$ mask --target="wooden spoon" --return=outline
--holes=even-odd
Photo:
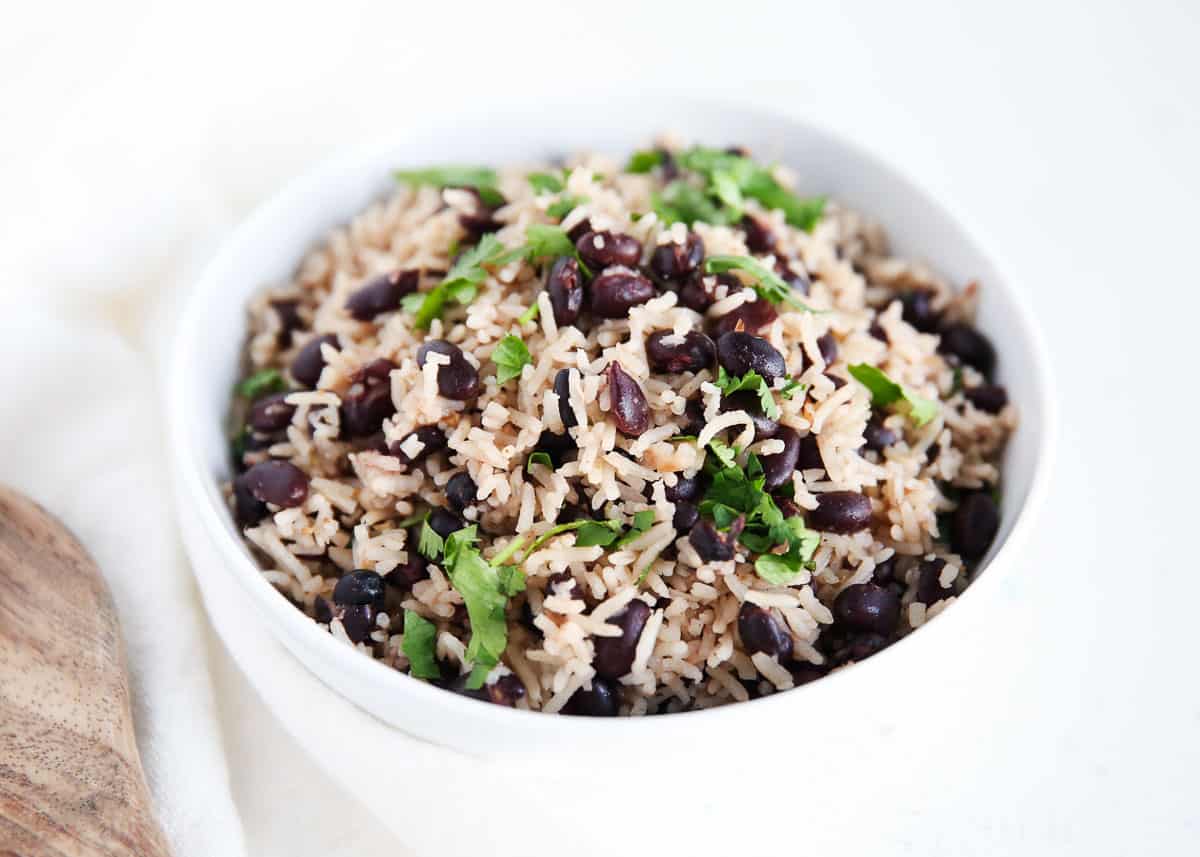
[[[62,524],[24,496],[0,486],[0,857],[97,857],[102,854],[165,857],[170,854],[154,817],[135,739],[123,643],[111,595],[96,565]]]

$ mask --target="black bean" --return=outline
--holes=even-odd
[[[689,541],[702,561],[706,562],[731,560],[735,556],[737,538],[744,527],[745,517],[740,515],[730,526],[726,532],[719,531],[711,521],[699,520],[692,528],[689,534]]]
[[[284,508],[295,507],[303,504],[308,494],[309,478],[303,471],[289,462],[277,460],[269,460],[253,465],[242,476],[251,495],[257,500]]]
[[[828,332],[817,339],[818,349],[826,366],[830,366],[836,362],[838,354],[838,344],[832,332]]]
[[[564,714],[580,716],[607,717],[617,716],[619,708],[619,697],[615,687],[603,679],[597,677],[592,679],[590,690],[581,687],[570,698],[562,710]]]
[[[270,513],[266,503],[254,496],[245,472],[235,478],[233,482],[234,508],[235,518],[239,525],[244,527],[255,525]]]
[[[683,418],[684,423],[680,433],[687,436],[698,437],[705,425],[704,406],[697,397],[686,402]]]
[[[845,534],[855,533],[868,528],[871,521],[871,504],[869,498],[860,493],[852,491],[835,491],[816,495],[817,508],[808,513],[808,525],[818,531]]]
[[[885,426],[881,418],[876,416],[869,420],[864,429],[864,439],[866,448],[880,453],[886,448],[896,443],[899,439],[897,433],[892,429]]]
[[[868,329],[868,334],[877,340],[886,344],[890,341],[884,328],[875,320]]]
[[[445,539],[455,532],[465,527],[462,519],[447,509],[434,507],[431,511],[427,520],[430,528],[441,537]]]
[[[885,585],[892,582],[895,577],[896,556],[894,555],[877,563],[873,572],[872,582],[879,585]]]
[[[564,426],[569,429],[579,424],[570,402],[570,372],[578,373],[578,369],[564,368],[558,371],[555,377],[553,388],[558,400],[559,415]]]
[[[656,296],[657,291],[654,285],[649,279],[633,270],[621,267],[613,267],[605,270],[594,278],[590,286],[590,310],[597,316],[614,319],[627,318],[630,308],[644,303]]]
[[[486,698],[491,703],[508,707],[515,707],[518,701],[526,695],[525,687],[516,675],[510,673],[485,686]]]
[[[351,385],[343,396],[341,409],[342,433],[343,437],[366,437],[378,431],[383,421],[393,415],[396,409],[392,399],[389,377],[395,365],[385,358],[379,358],[365,365],[351,376]]]
[[[459,347],[443,340],[431,340],[423,344],[417,351],[417,364],[423,367],[430,353],[436,353],[450,357],[450,363],[438,367],[437,376],[439,394],[445,398],[460,401],[466,400],[477,396],[481,386],[478,371],[467,359]]]
[[[745,652],[752,654],[761,652],[774,657],[781,663],[791,660],[793,649],[793,638],[767,609],[749,602],[744,602],[739,610],[738,619],[738,632]]]
[[[837,667],[863,660],[883,650],[893,642],[894,638],[873,632],[858,632],[847,630],[840,632],[832,631],[824,631],[818,639],[818,648],[824,642],[824,650],[828,655],[828,666]]]
[[[335,604],[341,606],[371,604],[378,610],[383,609],[385,593],[384,582],[381,576],[372,570],[359,569],[349,572],[340,578],[334,588],[332,595]]]
[[[494,218],[492,210],[485,208],[473,213],[460,213],[458,217],[459,223],[466,234],[463,244],[475,244],[487,233],[494,232],[501,228],[501,224]]]
[[[801,438],[800,449],[797,465],[797,469],[801,470],[820,469],[824,470],[825,466],[820,451],[817,436],[811,433]]]
[[[751,418],[754,425],[755,437],[758,440],[774,437],[779,427],[778,421],[767,416],[762,410],[761,400],[756,392],[746,390],[723,396],[720,405],[722,412],[741,410],[746,412]]]
[[[706,275],[700,272],[695,272],[683,282],[678,291],[678,305],[702,314],[715,302],[715,297],[705,283]]]
[[[999,530],[1000,518],[996,503],[988,493],[979,492],[967,495],[960,503],[953,516],[953,522],[951,544],[955,552],[969,560],[981,559],[986,553]]]
[[[683,244],[673,243],[658,246],[653,252],[650,263],[651,270],[661,278],[667,280],[682,280],[699,267],[705,255],[704,243],[697,233],[689,232]]]
[[[955,594],[952,587],[943,587],[940,580],[942,572],[946,565],[945,560],[940,558],[922,561],[918,572],[915,591],[915,599],[927,605],[931,605]]]
[[[377,610],[371,604],[363,604],[359,605],[351,605],[339,608],[334,614],[339,618],[348,637],[353,643],[362,643],[368,641],[370,633],[376,628],[376,620]]]
[[[964,389],[963,396],[979,410],[993,414],[998,414],[1008,403],[1008,397],[1006,389],[1000,385],[989,384]]]
[[[940,316],[933,308],[933,294],[927,289],[916,289],[903,294],[901,298],[903,319],[919,331],[929,333],[936,331]]]
[[[698,474],[690,478],[679,474],[675,485],[665,487],[664,491],[665,497],[669,502],[676,503],[681,500],[695,502],[701,499],[704,491],[704,483],[702,477]]]
[[[583,594],[581,588],[570,571],[565,570],[552,575],[548,578],[547,595],[558,595],[575,600],[583,600]]]
[[[294,299],[271,300],[270,305],[275,312],[279,320],[280,328],[277,341],[280,348],[290,348],[293,340],[293,332],[304,327],[304,322],[298,311],[299,301]]]
[[[780,425],[775,437],[784,442],[784,449],[778,453],[759,456],[764,472],[764,488],[768,491],[772,491],[790,482],[798,462],[801,440],[797,432],[789,427]]]
[[[786,665],[793,679],[794,684],[798,687],[811,682],[828,674],[828,665],[817,665],[807,662],[794,661]]]
[[[935,442],[930,444],[926,451],[926,458],[929,463],[936,461],[940,454],[941,448],[939,443]]]
[[[696,506],[689,501],[679,500],[674,503],[675,509],[672,522],[675,530],[679,533],[689,532],[699,519],[699,512]]]
[[[591,231],[584,234],[576,242],[576,249],[586,265],[593,270],[599,270],[611,266],[618,265],[635,269],[641,261],[642,245],[635,237],[626,234],[607,231]]]
[[[321,352],[321,346],[327,344],[336,349],[338,348],[338,340],[335,334],[325,334],[311,339],[299,350],[294,358],[290,368],[291,373],[295,381],[303,387],[315,388],[326,364],[325,359]]]
[[[585,234],[591,230],[590,220],[584,219],[569,230],[568,237],[573,243],[579,240]]]
[[[559,325],[572,325],[577,319],[583,306],[584,292],[582,277],[578,262],[574,257],[564,256],[556,260],[549,273],[546,289],[552,308],[555,322]]]
[[[548,430],[544,430],[540,435],[534,451],[539,451],[547,453],[551,459],[552,466],[556,468],[562,465],[568,455],[577,449],[577,445],[569,433],[556,434]]]
[[[697,331],[691,331],[682,335],[682,341],[664,342],[669,338],[678,339],[672,331],[657,331],[647,338],[645,346],[648,362],[655,371],[672,374],[687,372],[698,372],[703,369],[711,368],[716,358],[716,346],[709,337]]]
[[[836,620],[854,629],[888,635],[895,631],[899,621],[901,604],[898,596],[890,589],[871,583],[851,585],[842,590],[834,601],[833,610]]]
[[[754,254],[761,254],[774,253],[777,241],[775,235],[762,221],[751,215],[745,215],[739,224],[745,235],[745,242],[748,250]]]
[[[409,592],[414,584],[429,577],[428,564],[425,558],[421,556],[417,548],[419,539],[417,529],[410,529],[405,544],[405,549],[408,558],[406,562],[398,565],[385,576],[385,582],[402,592]]]
[[[296,410],[296,406],[287,404],[285,400],[289,393],[282,392],[263,397],[255,401],[249,412],[248,423],[254,430],[263,433],[269,433],[285,429],[290,423],[292,417]]]
[[[786,366],[783,356],[766,339],[743,332],[730,332],[722,335],[718,340],[717,345],[719,361],[726,371],[737,376],[741,376],[750,371],[755,371],[769,383],[786,374]]]
[[[951,323],[942,328],[937,350],[941,353],[956,358],[959,362],[974,367],[986,377],[990,377],[994,369],[996,361],[996,352],[989,339],[972,326],[965,323]]]
[[[397,310],[400,306],[402,298],[416,290],[419,282],[419,270],[402,270],[388,273],[376,277],[350,295],[345,304],[346,311],[355,319],[361,321],[370,321],[380,314]]]
[[[329,624],[334,617],[333,610],[329,602],[323,596],[317,595],[314,600],[313,611],[314,619],[318,622],[324,624]]]
[[[435,424],[420,426],[411,433],[388,447],[388,453],[409,464],[416,463],[445,448],[448,442],[444,430]],[[410,437],[415,437],[422,443],[422,447],[415,457],[410,457],[402,450]]]
[[[640,385],[624,371],[618,362],[614,361],[608,365],[608,381],[611,411],[618,430],[627,437],[638,437],[650,427],[649,406]]]
[[[744,303],[719,319],[713,333],[718,337],[730,332],[740,329],[748,333],[757,334],[769,327],[778,317],[778,313],[774,306],[768,301],[761,298],[755,301]]]
[[[777,265],[777,271],[784,280],[792,289],[804,296],[808,296],[811,288],[811,280],[802,263],[796,261],[790,264],[784,263]]]
[[[593,667],[602,678],[616,679],[628,673],[632,665],[638,640],[650,614],[650,607],[643,601],[634,599],[620,612],[606,621],[621,628],[622,634],[616,637],[595,637],[594,642],[594,650]]]
[[[454,475],[446,484],[445,491],[448,501],[451,505],[460,510],[472,505],[476,502],[477,485],[468,472],[464,471]]]

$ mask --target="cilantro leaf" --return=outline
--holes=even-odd
[[[561,192],[564,188],[564,183],[562,177],[549,173],[540,172],[528,174],[527,179],[528,183],[536,194],[553,193]]]
[[[610,521],[583,521],[576,536],[575,547],[581,547],[596,546],[609,547],[617,538],[621,529],[621,522],[609,520]]]
[[[717,438],[713,438],[708,444],[709,448],[713,454],[720,462],[723,467],[727,468],[736,467],[736,457],[738,453],[737,448],[729,446]]]
[[[493,351],[491,357],[497,368],[497,381],[502,384],[514,378],[520,377],[523,367],[532,362],[530,352],[522,340],[516,336],[509,334],[502,339]]]
[[[633,523],[630,527],[612,546],[614,550],[618,549],[640,537],[653,526],[656,513],[652,510],[644,510],[635,513]]]
[[[436,625],[413,611],[405,608],[404,615],[402,650],[410,662],[410,674],[417,678],[428,679],[437,679],[441,677],[441,672],[437,664],[435,647],[437,630]]]
[[[794,378],[788,378],[786,383],[778,392],[784,398],[790,400],[797,392],[802,394],[807,390],[807,385],[798,381]]]
[[[547,452],[538,450],[531,453],[526,462],[526,472],[531,472],[531,469],[534,464],[540,464],[552,468],[553,464],[552,460]]]
[[[575,246],[565,231],[559,227],[541,224],[532,224],[526,228],[526,246],[527,258],[534,259],[551,256],[575,255]]]
[[[908,404],[908,416],[916,426],[920,427],[932,420],[938,411],[938,403],[913,393],[891,379],[884,372],[873,366],[861,363],[849,366],[849,373],[872,393],[872,404],[878,407],[885,407],[902,400]]]
[[[429,292],[425,293],[416,311],[415,327],[426,330],[434,319],[440,317],[447,303],[452,299],[467,304],[477,293],[478,287],[486,280],[488,273],[485,266],[503,264],[510,253],[492,232],[482,237],[477,245],[460,256],[441,283]]]
[[[734,270],[741,270],[755,279],[753,287],[760,297],[774,304],[786,303],[797,309],[813,313],[821,313],[797,298],[792,288],[781,277],[754,258],[744,256],[722,255],[709,256],[705,263],[705,272],[710,273],[722,273]]]
[[[825,202],[824,197],[802,198],[780,185],[769,170],[748,158],[721,150],[704,147],[693,147],[680,154],[678,160],[683,168],[705,177],[716,196],[726,202],[719,186],[731,184],[736,186],[740,196],[755,199],[766,208],[783,210],[787,223],[810,232],[823,214]]]
[[[252,374],[241,381],[236,387],[236,394],[249,400],[254,400],[268,394],[282,392],[287,389],[287,384],[280,370],[275,368],[266,368]]]
[[[437,560],[444,550],[444,540],[437,532],[433,530],[426,518],[422,523],[418,541],[418,552],[429,560]]]
[[[480,198],[486,205],[493,206],[504,204],[505,200],[496,188],[498,180],[495,171],[489,168],[473,166],[441,166],[414,170],[398,170],[393,173],[394,178],[399,182],[412,185],[431,185],[437,187],[462,187],[473,188],[480,193]]]
[[[535,302],[518,318],[518,323],[522,325],[534,320],[540,315],[540,305]]]
[[[802,569],[811,568],[812,558],[820,542],[820,534],[807,528],[801,517],[791,517],[784,522],[787,532],[788,551],[783,554],[764,553],[755,560],[755,569],[759,576],[775,585],[786,585],[792,582]]]
[[[545,213],[550,217],[561,220],[571,211],[575,208],[589,201],[588,197],[569,194],[565,194],[548,206]]]
[[[721,389],[724,396],[728,396],[739,391],[746,390],[755,392],[758,396],[762,413],[770,419],[777,420],[780,415],[779,408],[773,397],[771,389],[767,381],[756,372],[752,370],[740,377],[731,375],[721,365],[719,369],[716,386]]]
[[[507,596],[515,595],[525,590],[526,586],[526,578],[523,572],[515,565],[503,565],[498,568],[498,578],[501,592]]]
[[[653,209],[663,223],[667,225],[682,221],[689,226],[698,221],[709,223],[715,225],[727,225],[735,220],[713,202],[705,191],[682,180],[676,180],[667,185],[662,192],[652,194],[652,203]]]
[[[636,174],[649,173],[653,168],[661,165],[665,159],[665,153],[661,150],[640,150],[632,154],[625,168],[625,172]]]

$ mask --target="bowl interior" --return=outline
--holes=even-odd
[[[230,474],[224,423],[231,390],[237,378],[246,325],[244,305],[256,291],[289,279],[300,260],[324,235],[388,191],[392,168],[440,163],[487,163],[526,162],[586,149],[625,154],[666,129],[712,145],[744,144],[761,159],[782,161],[799,172],[804,193],[826,193],[882,222],[897,253],[927,262],[959,287],[975,279],[983,287],[978,323],[997,345],[1000,378],[1020,410],[1021,424],[1005,453],[1002,527],[983,569],[1004,546],[1041,478],[1050,433],[1045,364],[1038,338],[1020,302],[993,262],[943,208],[884,163],[824,131],[793,120],[741,109],[669,99],[640,99],[620,106],[564,104],[415,129],[339,156],[285,188],[238,229],[202,277],[184,313],[175,348],[170,405],[176,470],[185,504],[180,514],[200,523],[220,546],[220,564],[245,586],[282,639],[326,681],[381,718],[425,737],[444,740],[456,716],[515,722],[520,714],[456,697],[386,669],[333,640],[293,608],[262,579],[227,514],[217,486]],[[596,722],[580,718],[544,718],[533,713],[544,739],[552,719],[554,730],[596,729]],[[424,717],[414,722],[412,700],[455,713],[439,725]],[[790,693],[725,709],[755,708],[788,699]],[[793,694],[798,697],[831,681],[824,680]]]

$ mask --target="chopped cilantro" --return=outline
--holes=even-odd
[[[770,494],[763,490],[765,479],[760,461],[755,455],[750,455],[744,468],[737,465],[735,450],[715,440],[710,446],[715,458],[706,463],[706,468],[713,476],[700,507],[701,514],[710,519],[721,529],[726,529],[741,517],[745,524],[738,537],[739,541],[753,552],[760,554],[761,567],[756,563],[756,569],[763,578],[771,582],[782,580],[786,568],[788,579],[809,562],[819,542],[819,535],[805,528],[803,520],[797,517],[786,519]],[[787,545],[787,553],[775,555],[770,552],[779,545]],[[764,555],[776,558],[763,560]]]
[[[737,219],[731,217],[714,202],[705,191],[682,180],[676,180],[667,185],[662,192],[652,194],[652,208],[665,225],[681,222],[690,225],[698,221],[709,223],[715,225],[727,225]]]
[[[721,273],[733,270],[741,270],[754,278],[755,283],[753,287],[760,297],[774,304],[784,302],[800,310],[815,313],[821,312],[810,307],[796,297],[793,289],[779,275],[752,257],[725,255],[709,256],[705,263],[705,272],[710,273]]]
[[[917,395],[891,379],[883,372],[874,366],[860,363],[849,366],[849,373],[872,393],[872,405],[879,407],[885,407],[902,400],[908,404],[908,416],[916,426],[920,427],[932,420],[939,410],[937,402]]]
[[[526,230],[526,244],[527,258],[532,259],[551,256],[575,255],[575,246],[565,231],[559,227],[541,224],[531,224]]]
[[[518,323],[523,325],[534,320],[539,316],[540,310],[539,304],[535,302],[518,318]]]
[[[575,546],[580,547],[597,546],[608,547],[617,539],[622,527],[619,521],[607,520],[609,521],[582,521],[576,537]]]
[[[802,198],[780,185],[769,170],[750,159],[721,150],[703,147],[694,147],[678,155],[680,166],[705,178],[713,194],[740,216],[740,205],[731,205],[731,200],[743,198],[755,199],[766,208],[783,210],[787,223],[810,232],[823,214],[825,202],[824,197]],[[735,198],[728,189],[732,185],[738,192]]]
[[[633,523],[630,527],[612,546],[614,550],[632,542],[651,528],[654,524],[655,514],[653,510],[646,510],[635,513]]]
[[[661,150],[644,150],[633,152],[624,170],[629,173],[640,174],[647,173],[663,163],[665,159],[665,153]]]
[[[784,386],[779,390],[779,394],[784,398],[790,400],[798,392],[803,394],[807,388],[806,384],[800,382],[794,378],[788,378]]]
[[[467,304],[477,295],[478,287],[486,280],[488,273],[485,266],[496,266],[511,261],[511,254],[492,232],[483,236],[475,247],[462,254],[439,285],[432,290],[420,296],[420,303],[406,301],[403,305],[407,309],[415,305],[415,327],[426,330],[434,319],[440,317],[447,303],[451,300]]]
[[[588,197],[580,196],[569,194],[565,194],[548,206],[546,212],[548,216],[560,220],[575,208],[589,201]]]
[[[530,353],[527,347],[519,337],[509,334],[500,341],[492,353],[492,359],[497,367],[497,381],[502,384],[512,379],[520,376],[524,366],[532,362]]]
[[[539,172],[528,174],[527,179],[528,183],[536,194],[553,193],[561,192],[564,188],[563,177],[550,173],[543,173]]]
[[[465,166],[442,166],[415,170],[398,170],[393,173],[394,178],[401,183],[416,185],[431,185],[437,187],[464,187],[473,188],[480,194],[480,198],[486,205],[494,206],[503,204],[505,200],[496,188],[497,176],[494,170],[485,167]]]
[[[427,516],[429,512],[423,511],[414,514],[402,520],[395,524],[395,528],[400,529],[405,529],[415,524],[422,522]]]
[[[236,394],[249,400],[254,400],[268,394],[282,392],[287,389],[287,384],[280,370],[275,368],[266,368],[252,374],[241,381],[236,388]]]
[[[233,436],[230,441],[230,448],[231,456],[234,462],[240,465],[246,452],[246,445],[251,432],[249,426],[245,426]]]
[[[410,662],[410,674],[418,678],[427,679],[437,679],[442,676],[436,660],[435,647],[437,630],[436,625],[413,611],[405,608],[404,617],[402,650]]]
[[[526,462],[526,471],[529,472],[534,464],[541,464],[552,469],[553,465],[551,457],[547,452],[539,450],[531,453]]]
[[[418,552],[429,560],[437,560],[444,550],[444,540],[437,532],[433,530],[426,518],[422,523],[418,541]]]
[[[698,440],[697,436],[693,435],[676,435],[667,439],[671,442],[694,442]]]
[[[477,539],[475,524],[451,534],[445,542],[445,566],[452,584],[462,597],[467,609],[471,631],[465,657],[475,665],[466,686],[472,690],[481,687],[492,667],[499,663],[507,644],[507,629],[506,610],[509,596],[524,589],[524,575],[514,566],[505,566],[500,564],[520,543],[520,539],[508,546],[503,554],[490,562],[485,560],[474,545]]]
[[[780,417],[780,412],[768,382],[757,373],[752,370],[740,377],[729,375],[722,365],[719,369],[716,386],[721,389],[724,396],[728,396],[739,391],[746,390],[755,392],[758,396],[762,413],[770,419],[776,420]]]

